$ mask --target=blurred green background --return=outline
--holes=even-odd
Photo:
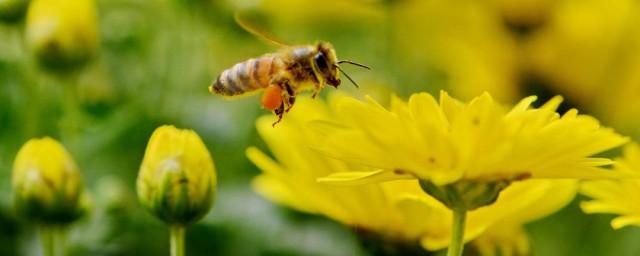
[[[71,70],[40,66],[25,39],[25,19],[18,5],[27,5],[29,0],[0,0],[0,98],[0,255],[38,255],[40,251],[34,225],[16,217],[11,200],[11,170],[14,157],[22,144],[34,137],[50,136],[61,141],[78,163],[93,201],[91,213],[72,225],[66,239],[69,255],[168,255],[168,231],[164,225],[138,206],[135,191],[137,172],[150,134],[159,125],[170,124],[195,130],[211,151],[217,168],[219,187],[213,211],[187,231],[187,255],[369,255],[349,230],[325,218],[297,213],[269,202],[254,193],[248,184],[258,171],[245,157],[245,149],[252,145],[266,149],[254,128],[256,117],[270,113],[260,108],[259,95],[230,101],[210,94],[206,87],[224,70],[244,60],[278,50],[243,30],[234,20],[234,12],[241,10],[248,13],[257,29],[291,44],[304,44],[322,40],[332,42],[340,58],[371,65],[373,71],[344,67],[361,88],[357,89],[346,83],[339,89],[359,99],[368,94],[384,104],[392,92],[404,98],[415,92],[447,90],[456,98],[469,99],[487,90],[502,102],[513,103],[527,95],[540,95],[539,103],[559,93],[566,98],[563,108],[577,107],[581,112],[593,115],[622,134],[637,138],[640,133],[640,5],[637,1],[575,0],[487,0],[483,1],[359,0],[271,0],[162,0],[97,0],[100,44],[92,58]],[[640,255],[640,229],[627,227],[614,232],[608,224],[612,216],[583,214],[577,207],[580,197],[565,209],[547,218],[528,225],[535,255]],[[18,10],[16,15],[5,15],[7,10]],[[320,94],[324,98],[331,87]]]

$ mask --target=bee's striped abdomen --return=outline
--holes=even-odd
[[[219,75],[210,87],[210,91],[213,93],[225,96],[233,96],[242,94],[269,86],[269,85],[274,67],[274,56],[262,56],[262,57],[251,59],[235,65],[231,68],[224,71]]]

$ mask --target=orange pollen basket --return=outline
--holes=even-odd
[[[266,88],[263,95],[261,100],[262,102],[263,107],[268,110],[272,111],[280,107],[282,103],[282,89],[280,86],[274,85],[270,85],[270,86]]]

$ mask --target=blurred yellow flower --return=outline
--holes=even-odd
[[[611,224],[614,229],[618,229],[628,225],[640,226],[640,179],[626,179],[622,180],[608,180],[586,181],[582,183],[580,192],[593,200],[582,202],[580,206],[585,213],[608,213],[620,215],[612,220]],[[640,146],[636,143],[629,143],[624,148],[624,157],[616,162],[615,169],[623,171],[640,172]]]
[[[197,134],[191,130],[178,129],[172,126],[161,126],[154,131],[149,141],[140,169],[137,181],[138,198],[141,204],[156,217],[169,224],[187,225],[200,219],[209,211],[214,201],[216,190],[216,174],[213,161],[208,150]]]
[[[39,62],[43,66],[56,70],[64,70],[71,69],[83,64],[96,54],[99,46],[99,27],[96,7],[94,0],[34,0],[30,5],[27,13],[26,30],[26,41]]]
[[[268,146],[275,160],[253,147],[247,149],[247,156],[263,173],[254,179],[253,186],[258,193],[273,201],[306,213],[323,215],[353,228],[364,240],[369,239],[373,233],[387,245],[408,246],[418,241],[427,250],[438,250],[448,246],[451,233],[451,211],[435,199],[424,193],[416,181],[404,180],[355,186],[338,186],[316,182],[317,178],[336,173],[342,173],[357,170],[358,166],[331,158],[325,158],[305,146],[320,143],[326,139],[326,135],[317,133],[328,120],[345,121],[333,115],[321,100],[310,100],[303,98],[295,111],[290,113],[289,119],[272,128],[273,116],[266,116],[257,120],[257,130]],[[504,224],[513,224],[514,229],[522,232],[521,225],[527,222],[547,215],[571,201],[576,190],[575,181],[558,182],[533,180],[517,182],[503,191],[496,203],[470,212],[465,233],[465,240],[469,241],[479,236],[485,237],[485,230],[497,230],[504,234],[504,229],[500,229]],[[492,246],[509,247],[514,241],[505,238],[489,245],[485,242],[479,243],[485,251]],[[518,243],[527,243],[526,234],[519,233]],[[554,198],[546,198],[554,192]],[[502,220],[511,220],[506,223]]]
[[[12,183],[14,191],[14,198],[17,210],[24,216],[37,222],[62,224],[72,222],[83,214],[86,209],[87,200],[84,190],[82,178],[74,160],[59,142],[48,137],[40,139],[33,139],[24,144],[17,154],[13,167]]]
[[[636,100],[640,97],[640,78],[637,71],[640,67],[640,53],[637,46],[640,39],[640,21],[639,16],[640,4],[636,1],[610,1],[604,0],[586,1],[564,0],[555,2],[544,25],[532,33],[525,43],[525,53],[532,72],[549,84],[554,93],[565,95],[569,101],[580,106],[582,110],[587,111],[625,134],[640,135],[637,128],[640,124],[640,101]]]
[[[526,178],[607,178],[628,175],[603,169],[599,166],[611,164],[612,160],[605,158],[594,158],[590,156],[621,145],[628,140],[610,129],[601,127],[597,120],[589,116],[579,115],[574,108],[561,116],[555,112],[562,99],[556,96],[538,109],[530,107],[537,97],[527,97],[511,109],[496,102],[487,92],[467,103],[460,102],[442,91],[439,105],[431,95],[422,93],[412,95],[408,104],[394,97],[389,111],[369,97],[366,103],[349,98],[339,99],[334,106],[343,123],[327,121],[319,131],[325,138],[311,148],[325,155],[350,162],[378,168],[373,171],[339,173],[323,178],[324,182],[345,183],[363,183],[405,179],[420,179],[440,186],[458,182],[501,183]]]
[[[402,75],[394,79],[403,79],[404,75],[413,78],[404,81],[404,87],[414,88],[408,91],[421,91],[446,88],[451,93],[463,99],[470,99],[487,90],[497,99],[503,101],[519,98],[523,90],[517,87],[520,77],[521,67],[519,57],[518,41],[506,28],[499,11],[493,2],[498,0],[492,1],[425,1],[395,2],[388,22],[393,26],[390,30],[394,39],[390,40],[393,56],[393,66],[400,65],[396,70]],[[426,78],[429,82],[427,86],[413,81]],[[524,1],[518,1],[517,5],[522,6]],[[534,10],[530,7],[527,11]]]

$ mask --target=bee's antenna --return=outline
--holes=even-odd
[[[354,84],[356,88],[359,88],[356,82],[350,78],[350,76],[342,69],[337,65],[334,66],[339,69],[350,81]]]
[[[368,70],[371,70],[371,68],[365,65],[347,60],[341,60],[337,61],[338,64],[342,63],[346,63],[350,64],[364,68]],[[352,79],[350,77],[344,70],[337,65],[334,66],[339,70],[353,83],[356,88],[359,88],[356,82]]]
[[[347,60],[340,60],[336,63],[340,64],[342,63],[346,63],[350,64],[364,68],[368,70],[371,70],[371,68],[363,64],[358,63]]]

